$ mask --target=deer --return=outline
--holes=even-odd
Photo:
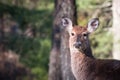
[[[68,18],[62,18],[62,25],[67,32],[68,32],[69,36],[69,46],[70,50],[71,64],[71,68],[72,72],[76,79],[77,80],[120,80],[120,62],[119,60],[109,59],[97,59],[93,56],[90,44],[89,35],[94,32],[98,28],[99,24],[99,20],[100,19],[96,18],[91,19],[85,27],[76,25],[77,26],[73,26],[72,21]]]

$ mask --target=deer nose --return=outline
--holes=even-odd
[[[81,42],[77,42],[74,44],[75,48],[80,48],[81,44]]]

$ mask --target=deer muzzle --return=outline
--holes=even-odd
[[[81,47],[81,42],[76,42],[73,46],[78,49],[82,48]]]

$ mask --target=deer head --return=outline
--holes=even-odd
[[[83,54],[90,55],[91,54],[91,50],[89,40],[89,34],[93,32],[98,28],[99,22],[98,18],[94,18],[87,23],[89,24],[85,27],[79,26],[74,26],[73,28],[72,23],[72,22],[69,18],[65,18],[63,19],[62,20],[62,25],[67,28],[66,29],[68,32],[70,37],[69,40],[70,51],[71,53],[76,52],[74,53],[78,52],[85,53]]]

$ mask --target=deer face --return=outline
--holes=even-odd
[[[80,52],[78,51],[83,52],[86,50],[87,50],[87,49],[89,46],[89,41],[88,37],[90,33],[94,32],[97,28],[99,24],[99,20],[96,18],[93,19],[89,21],[87,27],[75,26],[73,28],[72,23],[72,21],[70,19],[66,18],[65,18],[61,21],[63,22],[63,26],[66,26],[67,31],[69,32],[69,37],[70,35],[69,41],[70,51],[74,52],[72,51],[77,52],[75,51]]]
[[[74,27],[73,28],[69,34],[70,36],[69,40],[69,44],[73,51],[74,50],[75,52],[75,50],[82,51],[86,50],[87,49],[88,41],[89,43],[88,38],[88,34],[87,29],[83,27],[76,26]]]

